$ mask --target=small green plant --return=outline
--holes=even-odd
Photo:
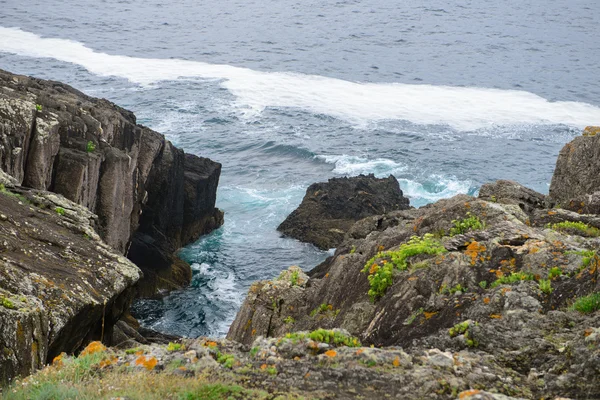
[[[178,351],[182,350],[183,348],[182,344],[170,342],[167,347],[167,351],[171,352]]]
[[[285,324],[291,324],[295,323],[295,319],[291,316],[289,316],[285,318],[284,321]]]
[[[61,207],[56,207],[55,210],[56,213],[62,216],[66,215],[65,214],[65,209]]]
[[[552,267],[549,271],[548,275],[548,279],[553,280],[563,274],[562,269],[558,267]]]
[[[217,362],[224,366],[225,368],[232,369],[235,361],[235,357],[233,355],[229,354],[222,353],[218,353],[217,356]]]
[[[299,281],[299,271],[297,270],[293,270],[291,274],[290,280],[291,286],[297,286]]]
[[[546,226],[554,230],[569,233],[573,233],[581,236],[590,237],[600,237],[600,229],[589,225],[582,222],[564,221],[559,223],[549,224]]]
[[[353,245],[350,251],[350,254],[354,254],[356,251],[356,247],[357,246]]]
[[[284,338],[296,342],[307,338],[316,342],[332,344],[339,346],[354,347],[360,347],[361,345],[360,341],[356,338],[351,336],[348,336],[338,331],[323,329],[318,329],[307,334],[298,332],[286,334]]]
[[[552,293],[553,289],[551,285],[551,280],[549,279],[545,280],[542,280],[538,281],[539,289],[544,293],[548,295]]]
[[[483,289],[485,290],[486,289],[488,285],[487,281],[484,280],[484,281],[479,282],[479,286]]]
[[[596,251],[590,250],[584,250],[582,251],[568,251],[564,254],[575,254],[581,256],[582,260],[579,269],[573,274],[576,274],[582,271],[592,265],[598,265],[600,261],[600,258],[597,256]]]
[[[600,310],[600,292],[596,292],[586,296],[578,298],[571,306],[570,309],[585,314],[594,312]]]
[[[256,346],[254,347],[250,350],[250,356],[254,358],[259,351],[260,349],[260,348]]]
[[[496,203],[497,201],[497,197],[494,195],[490,196],[491,203],[492,202]]]
[[[16,308],[13,302],[9,299],[5,297],[0,297],[0,305],[4,307],[5,308],[11,309],[15,309]]]
[[[393,284],[393,268],[403,271],[407,269],[409,265],[407,260],[411,257],[422,254],[433,255],[444,253],[447,251],[438,239],[435,239],[432,234],[425,234],[423,237],[413,236],[408,242],[403,244],[396,250],[379,252],[367,262],[361,272],[369,274],[368,278],[370,285],[370,289],[368,293],[373,302],[387,292],[387,288]]]
[[[271,375],[277,375],[278,372],[276,368],[277,367],[271,366],[265,369],[266,372]]]
[[[419,309],[410,315],[403,323],[403,325],[411,325],[415,320],[418,316],[422,314],[424,310],[423,308],[419,308]]]
[[[460,335],[464,335],[466,342],[467,346],[472,347],[477,347],[479,343],[475,340],[469,330],[471,326],[471,322],[468,320],[457,324],[450,328],[448,332],[450,337],[453,338]],[[477,323],[474,324],[477,325]]]
[[[529,274],[522,272],[515,272],[508,275],[503,276],[492,283],[490,287],[493,288],[503,284],[511,284],[522,281],[531,280],[535,280],[534,274]]]
[[[95,143],[92,141],[88,141],[86,145],[86,150],[89,154],[90,153],[95,151],[96,147]]]
[[[318,314],[324,314],[328,312],[329,311],[333,311],[333,306],[330,304],[322,303],[322,304],[313,310],[311,311],[310,316],[313,317],[317,315]]]
[[[38,104],[36,104],[36,110],[38,111],[42,111],[42,105]]]
[[[140,350],[137,346],[136,348],[126,349],[125,352],[127,355],[130,355],[134,354]]]
[[[451,222],[455,225],[450,230],[450,236],[454,236],[459,234],[463,234],[469,231],[483,229],[484,226],[480,219],[477,216],[473,215],[469,212],[467,212],[467,218],[460,220],[454,220]]]

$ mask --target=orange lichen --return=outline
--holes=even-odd
[[[465,252],[466,255],[471,258],[471,265],[475,265],[478,257],[479,257],[479,253],[486,251],[486,249],[485,245],[481,244],[474,240],[467,246],[467,248]]]
[[[474,389],[470,390],[464,391],[459,394],[459,399],[465,399],[468,397],[481,393],[481,391],[476,389]]]
[[[311,374],[308,372],[304,375],[304,379],[308,379],[309,378]]]
[[[65,352],[62,353],[55,357],[54,358],[52,362],[52,365],[58,368],[60,368],[64,365],[63,360],[63,359],[66,354]]]
[[[264,370],[268,368],[268,365],[266,364],[262,364],[260,367],[261,370]]]
[[[407,279],[409,281],[413,281],[418,280],[418,277],[416,276],[412,276]]]
[[[501,291],[502,295],[506,295],[506,293],[512,291],[512,289],[508,288],[505,287],[504,289],[503,287]]]
[[[337,352],[334,350],[329,350],[324,353],[327,357],[333,357],[337,356]]]
[[[217,347],[217,343],[213,341],[206,341],[204,344],[205,347]],[[254,330],[253,331],[254,333]]]
[[[502,315],[498,314],[490,314],[490,316],[489,317],[493,319],[502,319]]]
[[[154,369],[157,364],[157,359],[154,357],[150,357],[148,358],[144,356],[141,356],[136,359],[135,364],[138,366],[143,366],[146,370],[150,371]]]
[[[365,350],[361,348],[356,351],[356,355],[359,355],[363,353],[364,351]]]
[[[485,304],[489,304],[490,302],[490,298],[488,297],[487,297],[483,298],[484,305]]]
[[[117,362],[118,358],[116,357],[111,357],[113,358],[108,358],[103,360],[99,363],[99,367],[101,368],[105,368]]]
[[[584,337],[588,337],[589,336],[593,333],[593,329],[592,328],[588,328],[584,330]]]
[[[87,347],[82,351],[80,355],[83,356],[94,354],[100,352],[106,351],[106,347],[100,342],[98,341],[94,341],[90,343],[89,343]]]
[[[395,367],[399,367],[400,363],[399,357],[397,357],[392,361],[392,365]]]
[[[380,252],[384,250],[386,248],[382,245],[381,245],[379,246],[378,247],[378,251]]]
[[[379,266],[377,264],[373,264],[369,270],[369,274],[372,275],[376,273],[379,269]]]
[[[423,314],[425,317],[425,319],[429,319],[438,313],[436,312],[424,312]]]

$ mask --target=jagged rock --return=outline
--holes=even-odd
[[[505,180],[499,180],[493,183],[484,184],[480,189],[478,198],[485,200],[505,204],[517,204],[525,213],[530,213],[537,209],[542,209],[546,208],[545,200],[545,196],[541,194],[523,186],[515,181]]]
[[[558,206],[582,213],[600,213],[600,135],[596,134],[600,127],[587,127],[582,136],[577,137],[563,147],[559,154],[549,190],[549,200]]]
[[[145,278],[140,283],[140,294],[151,295],[158,290],[179,287],[189,283],[191,271],[188,265],[172,255],[177,249],[221,225],[223,221],[223,213],[214,207],[221,165],[208,159],[185,154],[176,148],[160,134],[137,124],[134,114],[103,99],[92,98],[64,84],[16,75],[0,70],[0,168],[25,186],[58,193],[98,215],[96,229],[103,239],[118,252],[128,255],[145,273]],[[152,256],[143,256],[144,251],[150,252]]]
[[[375,178],[372,174],[367,176],[363,175],[349,178],[331,178],[328,182],[312,184],[308,189],[299,207],[295,210],[281,223],[277,229],[284,234],[302,241],[311,243],[322,249],[328,249],[338,246],[342,241],[346,233],[355,222],[366,217],[409,208],[409,200],[403,194],[395,177],[391,176],[381,179]]]
[[[25,189],[11,185],[10,180],[3,180],[5,187],[0,193],[0,386],[16,376],[31,374],[62,352],[74,352],[89,340],[111,337],[114,324],[129,307],[135,293],[132,287],[141,276],[140,269],[103,242],[94,229],[96,216],[83,207],[53,193]]]
[[[600,222],[597,215],[583,215],[567,210],[542,208],[543,197],[506,181],[488,186],[481,199],[460,195],[414,210],[397,211],[358,221],[331,257],[308,274],[310,278],[304,287],[287,287],[276,281],[255,283],[228,333],[228,338],[251,346],[257,335],[282,336],[289,332],[336,328],[345,329],[364,343],[379,346],[399,346],[432,368],[451,369],[459,365],[472,365],[464,373],[469,382],[480,382],[472,388],[498,391],[506,396],[530,398],[559,396],[593,398],[600,396],[600,349],[585,342],[585,337],[596,337],[590,327],[597,327],[600,313],[584,316],[567,308],[576,298],[600,291],[599,262],[594,252],[600,250],[600,241],[595,230],[583,231],[561,222],[576,222],[599,228]],[[389,286],[370,295],[369,275],[377,276],[377,272],[394,263]],[[498,376],[456,358],[457,351],[466,359],[477,354],[503,370],[504,375]],[[521,391],[506,390],[504,384],[519,380],[527,387]],[[452,368],[448,351],[456,361]],[[434,389],[430,387],[422,389],[428,394]]]

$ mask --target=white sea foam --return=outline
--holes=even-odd
[[[368,174],[372,173],[377,177],[386,177],[391,174],[395,175],[405,171],[407,166],[397,163],[392,160],[383,158],[379,158],[371,160],[365,157],[352,156],[346,155],[317,155],[316,158],[335,165],[333,172],[337,174],[351,176],[361,174]]]
[[[245,68],[176,59],[149,59],[107,54],[95,51],[78,42],[62,39],[46,38],[15,28],[0,27],[0,51],[37,58],[50,58],[79,65],[96,75],[121,77],[141,85],[150,85],[160,81],[191,78],[216,79],[236,97],[240,109],[253,116],[267,107],[291,107],[339,118],[354,124],[365,126],[370,122],[388,120],[406,120],[418,124],[443,124],[461,131],[470,131],[502,125],[543,124],[563,124],[580,128],[600,121],[600,108],[589,104],[577,102],[551,102],[537,95],[524,91],[390,83],[380,84],[352,82],[320,76],[278,72],[260,72]]]

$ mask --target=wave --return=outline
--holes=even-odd
[[[383,158],[379,158],[371,160],[365,157],[342,155],[318,155],[314,157],[321,160],[329,164],[334,164],[334,168],[332,172],[336,174],[352,176],[360,174],[369,174],[373,173],[376,177],[386,177],[389,175],[395,175],[404,172],[407,168],[405,165],[397,163],[392,160]]]
[[[565,101],[551,102],[537,95],[523,91],[470,87],[459,87],[389,83],[360,83],[314,75],[284,72],[264,72],[238,67],[177,59],[150,59],[107,54],[95,51],[81,43],[67,39],[45,38],[18,28],[0,27],[0,51],[34,58],[50,58],[79,65],[96,75],[121,77],[140,85],[150,85],[161,81],[198,78],[218,81],[236,97],[237,106],[251,114],[260,112],[268,107],[287,107],[296,108],[341,119],[363,127],[372,121],[404,120],[423,125],[447,125],[459,131],[471,131],[509,125],[566,125],[580,128],[600,121],[600,108],[586,103]]]

